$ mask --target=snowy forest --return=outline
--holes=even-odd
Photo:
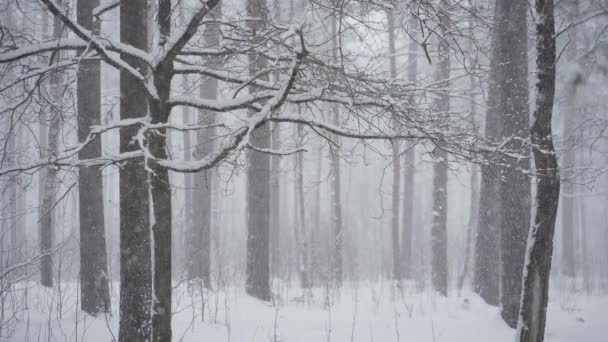
[[[603,342],[608,340],[608,109],[608,0],[0,0],[0,341],[164,342],[173,341],[251,342],[437,341]]]

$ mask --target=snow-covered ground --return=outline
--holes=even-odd
[[[264,303],[245,295],[241,288],[229,288],[206,293],[204,307],[205,315],[203,323],[201,312],[204,305],[200,295],[193,295],[184,287],[177,287],[174,296],[175,311],[173,321],[174,341],[217,341],[254,342],[282,341],[287,342],[342,341],[386,342],[391,341],[507,342],[514,341],[514,332],[502,322],[497,308],[488,306],[477,296],[469,292],[443,299],[429,292],[420,292],[412,289],[394,290],[389,284],[351,284],[344,287],[339,293],[316,289],[306,298],[299,289],[282,289],[275,304]],[[79,341],[100,342],[112,341],[118,334],[118,301],[114,298],[112,315],[93,319],[76,310],[76,288],[74,284],[62,286],[62,291],[41,289],[31,285],[27,292],[28,309],[10,324],[14,329],[8,340],[6,328],[1,332],[4,339],[10,341]],[[584,341],[589,342],[608,342],[608,296],[571,295],[553,291],[550,302],[546,342]],[[21,291],[13,300],[23,299],[25,292]]]

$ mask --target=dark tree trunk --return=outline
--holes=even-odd
[[[135,159],[125,164],[120,170],[120,259],[121,263],[120,290],[120,315],[119,336],[120,342],[142,342],[151,340],[151,311],[152,289],[149,198],[147,182],[147,173],[144,168],[143,159]],[[120,32],[121,42],[143,50],[148,50],[148,31],[147,0],[121,0],[120,9]],[[121,72],[120,83],[121,100],[120,105],[121,119],[144,117],[148,112],[146,93],[141,83],[127,72]],[[139,127],[133,126],[120,130],[120,153],[137,150],[137,146],[131,142]],[[122,59],[143,73],[147,71],[147,64],[124,54]]]
[[[495,77],[494,84],[497,97],[496,104],[502,130],[502,138],[518,137],[520,140],[512,140],[504,146],[526,157],[530,154],[526,141],[529,136],[527,23],[528,4],[526,0],[498,0],[496,4],[496,26],[494,48]],[[520,161],[508,160],[501,169],[500,200],[501,222],[500,228],[501,254],[501,316],[510,327],[515,328],[518,315],[522,280],[521,270],[523,269],[527,235],[530,224],[531,207],[530,202],[531,192],[529,178],[522,170],[529,170],[530,164],[529,159],[524,157]]]
[[[544,338],[551,266],[556,215],[558,205],[560,188],[559,168],[553,144],[551,123],[555,90],[555,71],[556,55],[554,11],[554,4],[552,0],[536,0],[537,64],[538,81],[536,86],[537,90],[536,108],[532,127],[530,131],[536,170],[538,177],[536,200],[536,212],[533,224],[529,234],[524,271],[520,310],[517,328],[517,339],[521,342],[542,342]]]
[[[436,161],[433,168],[434,172],[433,183],[433,211],[431,239],[432,251],[432,281],[433,287],[440,295],[447,296],[448,288],[447,240],[448,187],[448,180],[447,167],[448,157],[447,152],[438,146],[435,153]],[[445,8],[441,8],[439,15],[440,25],[439,32],[439,46],[438,50],[439,60],[436,67],[436,80],[442,82],[446,90],[449,85],[448,80],[450,76],[449,42],[447,37],[448,29],[448,15]],[[435,110],[447,116],[450,104],[448,95],[443,94],[438,96],[435,105]],[[447,6],[443,2],[441,6]]]
[[[478,216],[478,228],[475,245],[475,270],[473,286],[475,292],[490,305],[498,306],[500,301],[500,228],[501,218],[500,189],[500,178],[495,167],[483,165],[481,171],[480,198]],[[498,87],[497,58],[493,56],[490,64],[491,70],[490,74],[485,127],[485,137],[491,140],[495,140],[499,138],[502,131],[500,113]],[[493,28],[493,54],[497,53],[496,46],[498,25]],[[494,18],[500,17],[499,6],[494,6]]]
[[[147,172],[148,184],[148,194],[151,237],[151,247],[153,252],[152,261],[152,338],[152,342],[160,342],[171,341],[172,335],[171,325],[172,307],[172,236],[171,232],[172,222],[171,189],[168,169],[153,162],[149,167],[152,172]],[[171,107],[167,105],[171,91],[171,80],[173,73],[173,60],[170,59],[158,65],[155,69],[153,75],[154,85],[158,95],[158,99],[148,98],[151,120],[152,124],[168,123]],[[159,49],[163,50],[165,44],[168,40],[171,33],[171,15],[172,11],[171,0],[161,0],[159,3],[157,19],[159,36]],[[167,133],[165,128],[147,132],[146,138],[150,153],[157,158],[167,159]]]
[[[248,163],[247,196],[248,227],[247,248],[247,266],[246,289],[247,293],[255,297],[266,301],[270,300],[270,263],[269,256],[270,252],[269,239],[270,193],[270,154],[249,150],[247,154]],[[270,128],[268,123],[252,132],[251,142],[256,148],[266,149],[270,148]],[[267,15],[267,9],[266,0],[247,0],[247,14],[251,17],[264,19]],[[249,54],[250,74],[254,75],[267,64],[263,57],[255,54]],[[249,21],[250,28],[255,34],[264,29],[263,21]],[[252,87],[249,92],[255,93],[256,89]]]
[[[152,218],[151,227],[152,231],[153,265],[152,271],[153,277],[153,298],[154,302],[152,316],[152,341],[157,342],[171,341],[172,292],[171,273],[172,248],[171,223],[171,190],[169,180],[169,173],[167,169],[157,164],[150,165],[153,172],[148,174],[150,184],[149,195],[152,202],[150,217]],[[165,130],[161,129],[156,133],[150,133],[147,138],[150,151],[155,157],[167,159]],[[160,111],[155,114],[153,110],[152,115],[152,123],[164,123],[168,121],[168,112]],[[157,82],[166,82],[168,89],[168,79]],[[163,93],[159,89],[159,94]]]
[[[82,310],[94,316],[100,313],[109,313],[110,304],[104,218],[103,201],[103,179],[101,169],[94,167],[80,167],[79,174],[80,252],[81,306]],[[78,101],[78,137],[81,142],[85,140],[89,132],[91,126],[101,124],[100,63],[99,59],[93,58],[84,58],[80,63],[77,77],[78,85],[77,91]],[[99,0],[78,0],[77,5],[77,16],[78,22],[84,29],[95,31],[99,28],[93,28],[93,9],[99,5]],[[79,159],[85,159],[99,157],[102,149],[100,137],[82,149],[79,154]]]

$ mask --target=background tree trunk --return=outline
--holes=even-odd
[[[559,170],[552,139],[551,123],[555,92],[556,54],[554,14],[554,4],[552,0],[536,0],[535,4],[537,19],[536,29],[537,33],[537,70],[538,74],[536,108],[534,115],[534,121],[530,131],[536,169],[538,176],[534,224],[530,230],[526,255],[526,262],[523,274],[523,286],[521,298],[521,305],[517,327],[517,339],[521,342],[542,342],[544,338],[549,287],[549,278],[551,266],[556,215],[559,199],[560,185]]]
[[[393,265],[392,276],[393,280],[401,280],[401,270],[402,272],[400,245],[399,233],[400,219],[399,214],[400,209],[401,174],[400,143],[397,139],[392,141],[392,165],[393,176],[392,195],[391,218],[392,259]],[[395,37],[395,14],[391,11],[387,11],[389,52],[390,77],[393,81],[397,76]],[[393,118],[393,131],[399,134],[399,124],[396,118]]]
[[[39,224],[39,232],[40,252],[42,256],[40,263],[40,279],[41,285],[48,287],[53,287],[53,273],[52,250],[54,246],[54,208],[56,199],[57,185],[57,168],[51,166],[46,168],[42,189]],[[46,146],[46,151],[43,152],[43,158],[58,154],[58,148],[62,111],[62,98],[61,88],[63,77],[62,72],[55,72],[50,75],[49,98],[52,102],[48,120],[48,132]],[[58,19],[54,17],[53,24],[53,38],[58,39],[62,37],[64,31],[62,22]],[[55,53],[52,58],[54,63],[58,61],[61,57],[61,53]],[[60,7],[64,6],[63,1],[57,1]]]
[[[256,151],[250,149],[247,153],[248,166],[247,189],[247,223],[248,227],[247,246],[247,266],[246,289],[247,293],[262,300],[270,300],[269,248],[270,184],[270,158],[269,154]],[[268,124],[256,129],[251,136],[251,142],[256,148],[266,149],[270,148],[270,128]],[[247,0],[247,15],[254,18],[266,18],[268,10],[265,0]],[[267,63],[263,57],[255,54],[249,54],[249,62],[250,74],[255,75],[257,71],[263,69]],[[261,21],[248,21],[249,27],[256,35],[264,29],[263,20]],[[256,89],[250,86],[250,92],[255,93]],[[268,80],[268,76],[264,76],[260,79]],[[255,115],[251,111],[249,115]]]
[[[280,229],[281,213],[280,205],[281,201],[280,190],[281,168],[281,156],[273,155],[271,159],[270,200],[271,215],[270,218],[270,254],[271,262],[270,262],[272,277],[277,278],[282,277],[281,264],[281,233]],[[279,124],[274,124],[272,127],[271,145],[273,150],[280,150],[280,131]]]
[[[28,192],[22,187],[21,176],[15,175],[3,183],[0,203],[1,221],[3,226],[1,232],[3,241],[7,237],[9,237],[7,244],[1,244],[2,251],[0,254],[6,254],[6,258],[2,258],[0,262],[0,269],[4,270],[7,268],[22,262],[24,247],[25,226],[24,222],[25,218],[26,203],[25,198]],[[0,120],[2,127],[2,135],[6,138],[2,145],[6,149],[3,153],[2,161],[9,165],[9,167],[17,167],[18,163],[17,158],[18,154],[18,150],[24,143],[21,138],[23,127],[19,124],[14,122],[12,117],[4,115]],[[8,2],[0,15],[0,19],[3,23],[5,29],[11,30],[20,29],[15,23],[13,2]],[[9,69],[7,73],[10,79],[15,76],[13,71]]]
[[[194,217],[190,241],[190,254],[188,260],[190,279],[201,279],[206,288],[211,288],[210,272],[211,268],[211,233],[212,211],[212,197],[214,177],[213,170],[203,170],[195,175],[194,205],[198,206],[194,213]],[[197,142],[195,153],[196,159],[202,159],[213,151],[214,145],[212,138],[215,134],[215,128],[208,128],[197,131]],[[217,48],[220,42],[221,32],[218,24],[208,24],[205,29],[203,35],[205,45],[210,48]],[[200,97],[206,99],[216,99],[218,94],[218,81],[213,78],[207,78],[200,88]],[[214,113],[206,111],[200,111],[198,121],[200,125],[210,125],[215,122]],[[216,4],[210,16],[221,18],[221,2]],[[209,58],[206,64],[213,68],[218,66],[218,61],[214,58]]]
[[[403,154],[403,165],[402,169],[403,177],[403,187],[402,210],[401,214],[402,222],[401,240],[402,268],[402,276],[407,279],[413,279],[413,259],[412,252],[413,248],[412,244],[414,229],[413,208],[415,192],[415,162],[416,158],[415,145],[411,145],[406,142],[406,150]],[[418,36],[418,31],[414,28],[409,44],[407,74],[408,81],[416,83],[418,70],[418,57],[419,45],[415,40]],[[413,95],[409,97],[410,107],[415,108],[416,104],[416,100]],[[419,24],[413,20],[412,28]]]
[[[281,261],[281,195],[280,193],[281,189],[280,185],[281,177],[281,164],[282,156],[276,155],[271,155],[270,195],[270,260],[271,276],[278,279],[282,276]],[[281,146],[281,140],[280,125],[274,122],[271,127],[271,145],[273,150],[280,150]],[[281,1],[278,1],[275,5],[274,17],[277,22],[281,22]],[[290,15],[289,20],[293,20],[293,15],[294,1],[290,0],[289,5]],[[275,82],[279,81],[277,74],[275,72]]]
[[[567,180],[562,185],[563,192],[560,199],[561,219],[562,264],[561,266],[562,274],[571,280],[576,278],[576,253],[575,235],[578,223],[576,218],[577,208],[577,198],[573,195],[576,191],[576,187],[571,180]],[[578,110],[576,103],[576,89],[572,91],[572,85],[568,84],[565,87],[564,95],[566,99],[565,108],[565,113],[563,123],[563,132],[567,134],[572,132],[580,121],[580,117],[582,113]],[[576,63],[577,55],[577,48],[579,44],[577,34],[577,26],[567,29],[567,47],[565,45],[564,62],[569,64]],[[575,137],[570,134],[566,138],[566,143],[565,150],[562,157],[562,170],[567,170],[576,166],[576,162],[577,146],[574,145]],[[571,23],[579,20],[579,8],[577,0],[570,0],[563,3],[565,7],[566,16]]]
[[[307,228],[306,221],[306,217],[304,189],[304,154],[301,152],[295,155],[295,166],[294,170],[296,174],[295,194],[296,212],[297,221],[295,229],[296,242],[298,251],[297,264],[300,280],[300,284],[303,289],[308,289],[311,285],[310,281],[309,262],[309,249],[310,235]],[[304,127],[301,125],[297,125],[296,130],[297,143],[296,146],[304,146]],[[303,115],[301,109],[298,105],[299,116]]]
[[[342,283],[343,279],[343,239],[344,241],[343,231],[341,193],[341,167],[339,153],[330,145],[331,166],[330,185],[331,221],[331,226],[333,234],[333,251],[331,259],[331,269],[332,279],[338,288]],[[337,62],[338,56],[338,25],[336,16],[334,14],[331,19],[332,59]],[[332,105],[331,123],[335,125],[339,125],[340,117],[339,109],[337,105]],[[339,136],[331,136],[332,140],[339,145],[340,141]]]
[[[82,310],[94,316],[100,313],[109,313],[110,306],[105,231],[103,195],[103,178],[101,169],[93,166],[79,168],[79,209],[80,231],[80,268],[81,290],[81,306]],[[85,141],[91,126],[101,124],[101,86],[100,63],[99,59],[84,57],[80,63],[77,77],[78,115],[78,138],[80,142]],[[99,0],[78,0],[77,5],[77,15],[78,23],[83,27],[94,32],[99,29],[93,25],[93,9],[99,5]],[[101,156],[102,144],[100,137],[88,145],[79,153],[79,159],[87,159]]]
[[[477,164],[472,163],[470,173],[470,202],[469,217],[467,227],[465,253],[461,272],[459,276],[457,285],[459,293],[463,290],[465,280],[470,272],[470,262],[473,246],[473,235],[477,232],[478,224],[479,201],[480,195],[479,172],[480,170]],[[480,134],[478,130],[479,124],[477,105],[477,96],[478,91],[477,82],[477,78],[475,74],[477,67],[474,60],[470,59],[468,69],[472,74],[469,75],[470,120],[476,134]],[[469,23],[468,32],[474,38],[474,16]],[[472,49],[473,42],[471,40],[469,47]],[[473,5],[470,1],[469,4],[474,9]]]
[[[448,159],[447,152],[440,147],[442,146],[437,146],[435,156],[437,160],[433,167],[434,172],[433,185],[432,239],[432,281],[433,287],[440,295],[447,296],[448,288],[447,241],[448,185],[447,165]],[[450,71],[449,42],[447,37],[449,20],[445,7],[447,4],[442,2],[439,14],[440,25],[439,30],[439,35],[438,60],[435,79],[442,82],[446,90],[449,85]],[[450,103],[448,95],[438,95],[435,105],[435,109],[439,112],[448,115]]]
[[[120,170],[120,262],[121,266],[120,281],[120,310],[119,341],[124,342],[140,342],[149,341],[151,337],[151,310],[152,290],[151,255],[149,197],[146,180],[148,175],[143,166],[143,159],[136,159],[125,164]],[[120,9],[120,36],[121,42],[143,50],[148,50],[148,0],[121,0]],[[121,119],[142,117],[148,113],[146,93],[141,83],[127,72],[121,72],[120,83],[121,100],[120,105]],[[137,150],[137,146],[132,143],[133,136],[137,133],[138,127],[133,126],[121,129],[120,136],[120,153]],[[144,74],[147,69],[147,64],[124,54],[121,59]]]

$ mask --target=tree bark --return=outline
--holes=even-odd
[[[103,196],[103,176],[100,168],[93,166],[80,168],[79,175],[80,260],[81,298],[81,306],[82,310],[94,316],[100,313],[109,313],[110,304],[106,247]],[[87,138],[90,127],[101,123],[101,86],[100,63],[99,59],[83,57],[79,65],[77,77],[78,117],[78,138],[81,143]],[[95,32],[99,29],[93,25],[93,9],[99,5],[99,0],[78,0],[77,5],[77,19],[79,24],[86,29]],[[79,154],[79,159],[87,159],[101,156],[102,143],[100,137],[82,149]]]
[[[213,170],[203,170],[195,175],[195,189],[193,198],[198,208],[194,212],[194,220],[189,241],[190,245],[190,251],[188,260],[189,270],[189,276],[190,280],[201,279],[205,288],[211,288],[211,233],[212,211],[212,196],[214,179]],[[215,128],[205,128],[197,131],[197,146],[195,150],[196,159],[202,159],[212,152],[214,147],[213,138],[215,134]],[[219,45],[221,34],[219,24],[208,24],[203,33],[203,38],[206,46],[213,49]],[[216,99],[218,92],[218,81],[213,78],[207,78],[200,88],[200,97],[207,99]],[[202,125],[211,125],[215,122],[214,112],[200,111],[198,122]],[[221,1],[213,9],[210,15],[214,17],[221,17]],[[205,63],[211,67],[218,67],[218,61],[212,57]]]
[[[172,337],[171,323],[172,309],[172,236],[171,232],[172,222],[171,187],[168,169],[156,163],[152,163],[147,170],[149,210],[152,258],[152,342],[159,342],[170,341]],[[168,123],[171,109],[168,103],[171,92],[171,81],[173,74],[173,60],[169,59],[159,64],[153,72],[153,81],[158,97],[148,97],[150,115],[152,124]],[[172,18],[172,9],[171,0],[159,0],[157,20],[159,36],[158,43],[160,51],[164,50],[164,46],[171,34]],[[167,129],[159,129],[147,132],[146,139],[150,153],[157,158],[167,159]]]
[[[530,152],[526,142],[529,136],[527,23],[528,4],[525,0],[510,1],[500,0],[496,2],[496,26],[494,48],[495,67],[496,105],[502,130],[501,137],[505,139],[516,137],[520,140],[511,139],[504,147],[524,156],[519,160],[507,160],[501,169],[500,198],[501,224],[500,223],[501,259],[501,316],[510,327],[516,328],[521,288],[521,270],[523,269],[527,235],[530,223],[531,207],[530,202],[531,192],[529,178],[522,170],[529,170],[530,166],[529,158]]]
[[[392,158],[393,174],[392,197],[391,222],[392,258],[393,265],[392,276],[393,280],[401,280],[401,270],[402,272],[400,245],[399,232],[400,225],[399,214],[400,209],[401,171],[400,148],[400,144],[397,139],[392,142]],[[390,76],[393,81],[397,76],[395,38],[395,15],[392,10],[387,12],[388,29]],[[399,124],[397,119],[393,117],[393,129],[397,134],[399,131]]]
[[[124,342],[142,342],[151,340],[152,264],[149,201],[147,180],[148,176],[143,164],[143,159],[139,158],[125,164],[120,170],[120,260],[121,266],[120,281],[120,310],[119,341]],[[120,36],[121,42],[143,50],[148,50],[148,0],[121,0],[120,9]],[[120,83],[120,107],[121,119],[142,117],[148,113],[146,94],[142,84],[128,72],[121,72]],[[137,146],[131,142],[139,127],[134,126],[121,129],[120,136],[120,153],[138,150]],[[120,58],[144,74],[148,65],[125,54]]]
[[[407,279],[413,279],[413,275],[412,252],[413,248],[412,243],[414,230],[413,207],[415,192],[415,145],[406,145],[406,150],[403,155],[402,171],[403,173],[403,187],[402,210],[401,216],[402,220],[401,243],[401,250],[402,276]],[[411,33],[413,37],[409,43],[407,75],[409,82],[416,82],[418,69],[418,54],[419,46],[415,39],[419,33],[415,30]],[[415,109],[416,103],[416,99],[412,95],[409,99],[410,107]],[[412,25],[416,26],[417,22]]]
[[[248,234],[247,241],[247,266],[246,289],[247,293],[261,300],[270,301],[270,289],[269,231],[270,201],[270,155],[250,149],[247,153],[248,166],[247,191]],[[248,21],[249,28],[254,31],[254,36],[265,29],[263,22],[267,14],[266,0],[247,0],[247,13],[250,17],[263,19],[259,21]],[[266,124],[252,132],[251,142],[256,148],[266,149],[270,148],[270,126]],[[263,57],[255,54],[249,54],[249,62],[250,74],[255,75],[259,69],[263,69],[267,62]],[[250,92],[254,94],[257,90],[250,86]],[[268,81],[267,76],[261,78]],[[254,111],[249,113],[254,116]]]
[[[465,253],[462,271],[459,276],[458,283],[458,290],[461,294],[465,280],[470,272],[470,262],[473,246],[473,237],[478,227],[478,217],[480,192],[479,175],[480,168],[477,164],[472,163],[470,174],[470,200],[469,217],[467,227]],[[469,91],[471,123],[475,130],[476,134],[479,134],[478,130],[479,124],[476,94],[478,90],[477,83],[477,77],[472,73],[469,77]],[[468,31],[472,39],[474,38],[474,17],[469,20]],[[470,59],[468,69],[474,73],[477,67],[474,61]],[[473,42],[471,41],[468,47],[473,48]]]
[[[41,285],[48,287],[53,287],[53,274],[52,249],[54,245],[54,208],[56,199],[57,185],[57,168],[51,166],[47,166],[44,178],[44,182],[42,183],[43,191],[41,199],[39,224],[40,224],[39,232],[40,252],[42,256],[40,263],[40,279]],[[58,146],[61,120],[62,96],[60,88],[63,80],[63,74],[60,72],[55,72],[50,75],[49,97],[53,102],[49,114],[47,142],[42,156],[47,157],[58,154]],[[63,29],[63,23],[58,19],[54,17],[53,24],[53,38],[58,39],[62,37]],[[54,62],[58,61],[60,57],[60,52],[53,55]],[[59,0],[58,5],[63,6],[63,2]]]
[[[341,286],[343,279],[343,226],[341,198],[341,165],[338,153],[339,152],[330,147],[331,163],[330,188],[331,220],[331,226],[333,234],[333,251],[331,259],[331,269],[332,279],[337,287]],[[337,19],[334,14],[331,18],[332,59],[337,62],[338,56],[338,34]],[[340,115],[338,105],[332,105],[332,112],[331,123],[335,125],[339,125]],[[340,140],[338,136],[332,136],[332,140],[338,145]]]
[[[23,247],[25,231],[24,219],[26,190],[17,191],[21,186],[20,176],[16,175],[4,181],[0,203],[3,228],[1,232],[4,241],[5,236],[9,237],[8,245],[2,244],[2,254],[6,253],[7,259],[0,262],[0,268],[9,267],[22,262],[23,254]],[[2,161],[10,167],[17,167],[18,149],[21,145],[22,127],[14,122],[12,117],[4,115],[1,121],[3,131],[2,133],[4,138],[3,145],[6,149],[3,155]],[[17,30],[20,28],[15,25],[14,18],[14,5],[10,1],[0,15],[0,19],[8,30]],[[14,72],[9,68],[7,71],[9,81],[14,76]],[[3,130],[6,125],[6,131]]]
[[[280,200],[281,202],[280,190],[281,156],[273,155],[271,158],[270,201],[271,214],[270,221],[270,245],[271,249],[270,253],[271,263],[271,272],[273,277],[277,278],[281,277],[281,246],[280,242],[281,237],[280,226]],[[273,150],[280,150],[280,131],[278,123],[272,126],[272,140],[271,145]]]
[[[448,185],[447,165],[448,159],[447,152],[437,145],[435,156],[437,160],[433,167],[434,172],[433,183],[432,242],[432,281],[433,287],[440,295],[447,296],[448,288],[447,241]],[[439,14],[440,25],[439,32],[439,43],[438,52],[439,58],[436,71],[435,80],[442,83],[443,87],[448,88],[449,84],[450,71],[449,44],[447,36],[448,30],[448,14],[445,9],[446,4],[442,2]],[[437,111],[447,116],[448,115],[450,103],[447,94],[438,95],[435,105]]]
[[[561,267],[563,275],[572,279],[576,279],[576,261],[575,253],[576,249],[575,238],[575,234],[578,222],[576,218],[577,198],[569,196],[575,192],[576,186],[570,181],[566,181],[562,185],[563,192],[560,201],[562,238],[561,236],[562,248],[562,263]],[[564,94],[566,99],[563,132],[568,132],[575,127],[581,114],[576,105],[576,90],[572,93],[568,92]],[[576,63],[578,42],[577,31],[577,27],[575,26],[568,29],[567,34],[567,46],[565,46],[565,57],[564,61],[567,63]],[[562,168],[566,170],[575,167],[577,150],[573,144],[569,144],[574,140],[571,135],[566,138],[568,145],[562,157]],[[579,9],[577,0],[564,2],[566,15],[570,22],[574,22],[579,19]],[[566,89],[570,90],[571,85],[566,85]]]
[[[303,153],[297,153],[295,156],[294,170],[295,176],[295,185],[294,189],[296,210],[295,211],[296,222],[294,234],[296,242],[297,258],[297,265],[301,288],[306,289],[310,287],[309,262],[309,245],[310,237],[306,228],[304,185],[304,157]],[[302,125],[297,125],[296,132],[297,146],[302,146],[304,138]],[[299,115],[301,116],[301,109],[298,108]]]
[[[555,223],[560,191],[560,180],[558,163],[553,144],[551,123],[555,90],[555,71],[556,55],[554,11],[554,4],[552,0],[536,0],[535,5],[537,20],[536,26],[537,38],[537,68],[538,80],[536,86],[537,92],[536,107],[533,124],[530,131],[536,171],[538,175],[535,218],[529,234],[525,265],[523,275],[523,285],[517,331],[517,339],[521,342],[542,342],[544,338],[549,287],[549,278],[552,258]]]

